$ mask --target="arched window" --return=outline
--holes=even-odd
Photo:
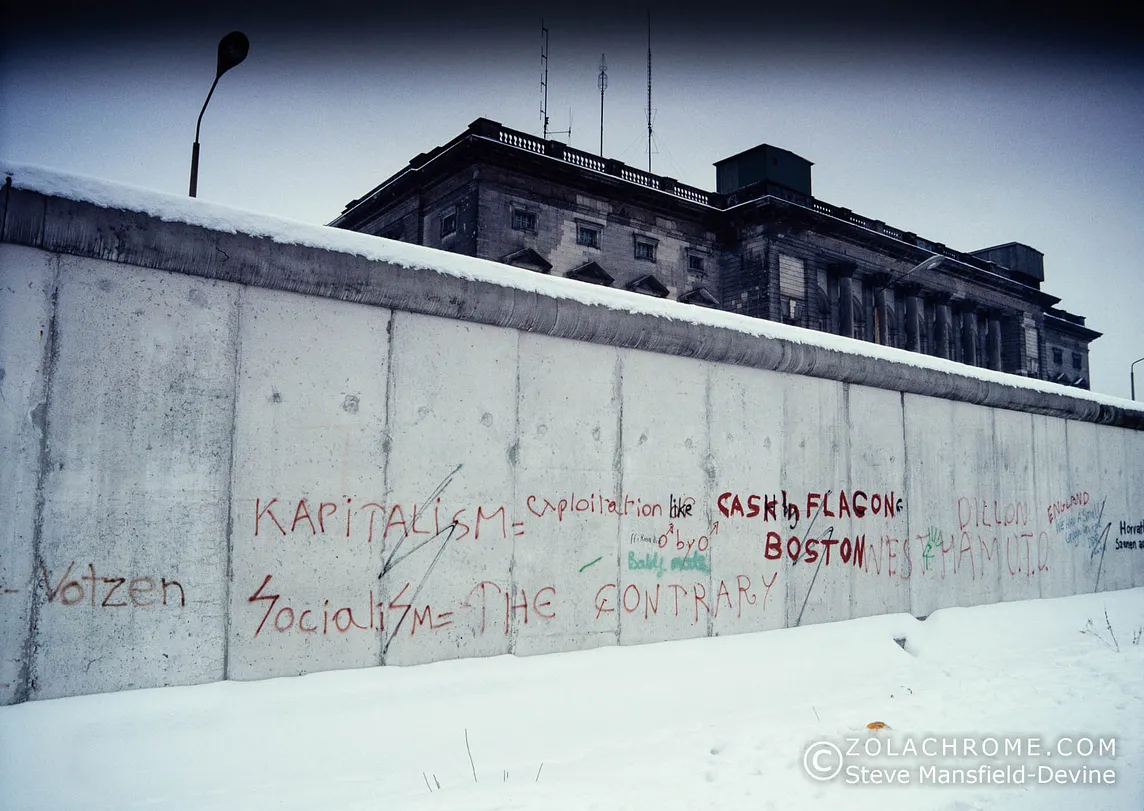
[[[814,308],[813,313],[814,322],[811,326],[820,330],[829,332],[833,331],[830,326],[830,304],[828,296],[821,286],[816,285],[814,288],[813,297]]]
[[[867,340],[867,326],[866,309],[863,302],[859,296],[855,295],[853,298],[853,324],[854,328],[852,337],[864,340]]]
[[[887,306],[882,309],[886,320],[885,331],[887,338],[886,345],[894,347],[900,346],[898,331],[899,320],[896,312],[894,306]]]

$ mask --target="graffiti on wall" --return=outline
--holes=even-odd
[[[385,651],[395,638],[414,638],[447,630],[464,635],[511,635],[513,629],[584,616],[609,629],[619,620],[697,624],[720,618],[754,623],[768,610],[786,611],[786,600],[771,594],[802,565],[814,570],[795,599],[805,606],[821,569],[853,571],[853,576],[907,581],[921,577],[969,584],[982,579],[1031,578],[1050,570],[1055,546],[1079,546],[1090,552],[1103,542],[1100,509],[1084,490],[1039,509],[1028,500],[954,494],[932,524],[910,532],[906,499],[893,488],[871,487],[795,491],[788,487],[764,492],[716,490],[709,503],[688,493],[607,493],[601,488],[526,493],[516,501],[449,503],[445,489],[461,469],[458,465],[427,498],[415,501],[343,498],[321,500],[270,495],[253,498],[247,527],[258,543],[284,543],[296,538],[383,544],[386,553],[381,574],[351,599],[328,597],[301,599],[289,595],[285,573],[262,572],[246,594],[253,609],[249,633],[256,639],[279,633],[314,635],[379,633]],[[622,538],[619,552],[567,557],[569,572],[578,576],[576,587],[565,586],[560,564],[539,584],[477,577],[466,585],[451,572],[446,587],[431,587],[434,569],[450,547],[491,549],[499,543],[550,544],[573,526],[579,539],[601,537],[594,549],[606,549]],[[405,564],[426,546],[428,552]]]
[[[643,615],[645,621],[659,615],[663,605],[663,615],[677,618],[692,616],[692,622],[697,623],[708,615],[718,618],[722,605],[738,619],[743,617],[744,607],[759,606],[759,612],[765,611],[767,598],[778,577],[776,570],[769,580],[760,576],[758,585],[753,584],[750,575],[740,574],[731,577],[729,586],[727,579],[720,579],[717,586],[710,587],[704,582],[694,582],[689,586],[679,583],[655,584],[654,589],[629,583],[624,586],[613,582],[601,586],[594,598],[597,620],[607,614],[615,614],[619,608],[626,615]],[[759,585],[762,589],[762,603],[759,602]]]
[[[416,588],[412,582],[405,581],[396,595],[389,600],[381,599],[371,588],[356,605],[324,599],[321,606],[302,606],[271,591],[273,575],[268,574],[247,601],[258,604],[263,613],[253,633],[254,638],[268,631],[307,633],[324,635],[364,631],[383,634],[388,630],[391,638],[404,624],[410,636],[417,636],[418,629],[439,630],[454,624],[454,616],[467,612],[480,633],[499,628],[503,617],[504,634],[509,634],[511,618],[520,614],[527,625],[531,614],[533,620],[553,619],[555,615],[551,609],[556,592],[554,586],[543,586],[530,594],[527,588],[519,588],[519,595],[511,594],[493,581],[479,581],[459,603],[444,610],[429,603],[415,605]]]
[[[98,573],[94,562],[88,562],[85,567],[76,568],[76,561],[72,560],[61,574],[50,573],[46,562],[41,559],[38,563],[39,572],[43,585],[45,602],[66,607],[85,606],[92,608],[144,608],[152,606],[169,606],[181,608],[186,607],[186,593],[180,581],[154,575],[132,576],[110,576]]]
[[[477,633],[510,633],[514,623],[525,625],[554,620],[561,611],[584,609],[565,601],[586,599],[583,590],[562,600],[555,571],[550,582],[531,585],[480,579],[448,600],[419,598],[448,545],[525,538],[525,520],[539,520],[550,530],[572,520],[626,521],[631,528],[617,561],[620,578],[603,555],[576,569],[599,583],[590,593],[589,615],[601,621],[611,614],[644,618],[671,617],[700,622],[706,617],[742,617],[765,611],[787,565],[843,566],[865,575],[906,580],[917,577],[981,579],[1001,575],[1030,577],[1049,570],[1054,540],[1097,557],[1106,547],[1111,523],[1101,524],[1103,506],[1083,490],[1037,511],[1026,501],[959,496],[951,501],[951,527],[931,526],[910,536],[905,531],[906,503],[894,490],[828,490],[795,495],[784,489],[768,494],[721,492],[707,508],[691,495],[671,493],[665,500],[638,495],[524,496],[522,512],[505,503],[446,506],[445,489],[459,467],[421,502],[289,499],[258,496],[251,503],[249,532],[262,543],[278,543],[296,536],[384,544],[387,552],[381,573],[355,597],[332,596],[306,600],[290,596],[282,572],[262,572],[251,584],[245,600],[256,610],[249,633],[257,639],[273,632],[323,635],[368,632],[382,634],[389,643],[400,631],[411,637],[461,624]],[[44,601],[66,607],[111,608],[186,607],[187,593],[181,580],[164,575],[103,573],[93,561],[54,567],[38,562]],[[719,548],[747,547],[755,571],[717,569]],[[1123,522],[1111,550],[1135,550],[1142,546],[1132,534],[1144,535],[1144,523]],[[881,521],[877,533],[852,532],[838,536],[825,519],[846,520],[853,530],[876,518]],[[401,565],[427,545],[436,545],[431,558],[405,573]],[[1042,515],[1050,529],[1038,527],[1035,516]],[[743,564],[739,554],[730,566]]]
[[[471,534],[478,541],[483,533],[498,532],[501,538],[523,534],[524,522],[508,522],[508,509],[505,504],[487,505],[443,506],[440,497],[436,498],[430,511],[413,503],[394,502],[388,506],[372,500],[354,507],[353,498],[347,497],[340,501],[322,501],[317,503],[301,497],[292,509],[293,500],[281,504],[279,498],[255,498],[254,536],[278,534],[285,537],[296,533],[351,538],[355,532],[367,543],[414,536],[437,536],[454,526],[458,540]]]
[[[1114,549],[1117,551],[1124,550],[1144,551],[1144,519],[1134,524],[1122,519],[1119,523],[1119,536],[1116,541]]]
[[[1107,536],[1100,526],[1104,508],[1104,499],[1098,505],[1086,490],[1072,494],[1066,498],[1055,502],[1046,509],[1050,525],[1055,533],[1060,536],[1067,546],[1082,548],[1087,551],[1090,559],[1095,558],[1102,553]]]
[[[786,490],[770,494],[750,494],[742,495],[732,492],[724,492],[717,498],[717,506],[721,514],[727,517],[757,518],[764,521],[786,520],[793,530],[802,518],[821,514],[825,518],[860,518],[882,516],[893,518],[904,509],[904,499],[891,492],[885,493],[878,491],[870,493],[861,489],[854,489],[848,492],[844,489],[835,494],[828,489],[825,493],[808,492],[803,503],[802,498],[789,497]]]

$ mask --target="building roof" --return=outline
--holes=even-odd
[[[815,164],[800,155],[785,149],[764,143],[745,150],[741,152],[715,162],[713,165],[717,167],[723,164],[756,154],[762,152],[777,152],[797,159],[810,165]]]
[[[754,183],[724,195],[681,184],[673,178],[657,175],[549,140],[504,127],[498,122],[479,117],[465,131],[443,145],[414,157],[407,166],[361,197],[351,201],[329,225],[356,230],[387,203],[430,181],[427,173],[444,172],[456,162],[503,161],[509,168],[554,180],[586,186],[602,197],[634,197],[642,204],[677,215],[683,212],[695,217],[748,217],[779,212],[898,257],[900,261],[920,262],[936,254],[951,259],[950,272],[1009,291],[1048,309],[1061,300],[1040,290],[1038,278],[975,255],[980,252],[961,252],[851,211],[769,183]],[[718,165],[766,147],[805,160],[789,151],[763,144],[723,160]],[[1016,246],[1036,250],[1012,241],[993,248]]]

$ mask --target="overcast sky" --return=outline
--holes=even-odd
[[[812,160],[815,197],[965,252],[1015,240],[1045,253],[1046,290],[1104,335],[1091,345],[1092,388],[1128,398],[1130,362],[1144,355],[1144,260],[1144,42],[1139,25],[1091,3],[1045,16],[994,3],[920,14],[912,4],[884,3],[861,10],[819,1],[776,12],[716,1],[652,7],[654,171],[713,191],[714,162],[765,141]],[[549,29],[549,113],[551,129],[573,131],[556,137],[584,150],[599,151],[600,103],[597,78],[601,54],[606,55],[605,155],[647,168],[647,7],[633,4],[466,4],[451,0],[412,10],[380,3],[299,7],[245,2],[152,4],[119,0],[82,16],[55,0],[17,8],[0,46],[0,158],[185,195],[195,122],[214,76],[217,41],[231,29],[243,30],[252,41],[248,60],[223,77],[202,121],[199,196],[204,200],[313,223],[330,222],[346,204],[404,166],[415,155],[448,141],[479,116],[539,135],[541,19]],[[1138,396],[1144,400],[1144,362],[1138,366]]]

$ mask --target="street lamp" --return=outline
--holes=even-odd
[[[220,78],[224,73],[241,63],[247,56],[249,49],[249,41],[244,33],[237,31],[233,31],[222,38],[219,43],[216,72],[216,76],[204,103],[198,119],[192,153],[189,192],[191,198],[197,197],[197,188],[199,153],[199,134],[203,115]]]
[[[928,271],[933,269],[944,262],[955,261],[941,254],[935,253],[906,272],[891,277],[881,285],[873,290],[874,294],[887,289],[890,285],[898,283],[907,277],[915,273],[923,270]]]
[[[918,271],[928,271],[934,269],[944,262],[950,261],[948,257],[935,253],[909,270],[896,276],[891,277],[871,292],[876,296],[894,284],[898,283],[907,277]],[[873,312],[875,341],[879,343],[880,329],[880,314],[878,306],[875,306]]]
[[[1139,358],[1130,365],[1130,385],[1131,399],[1135,401],[1134,372],[1134,368],[1137,363],[1144,361],[1144,358]]]

